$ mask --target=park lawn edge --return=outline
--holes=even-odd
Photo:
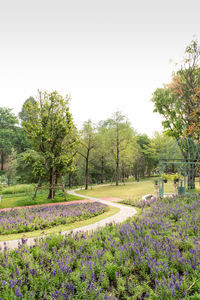
[[[5,235],[0,235],[0,242],[12,240],[19,240],[23,238],[24,239],[36,237],[36,238],[39,237],[61,232],[70,231],[74,229],[95,223],[104,219],[112,216],[116,214],[120,211],[120,208],[115,207],[111,206],[108,206],[109,210],[100,215],[91,218],[86,220],[75,222],[70,225],[61,225],[52,227],[45,230],[44,229],[32,231],[31,232],[11,234]]]
[[[9,208],[13,208],[22,207],[26,208],[28,206],[35,206],[43,204],[46,205],[54,203],[55,205],[61,203],[59,202],[63,202],[70,203],[71,201],[82,200],[83,200],[83,198],[78,196],[69,194],[67,192],[67,201],[63,196],[63,199],[55,200],[53,201],[50,199],[45,198],[41,200],[41,198],[33,200],[32,197],[34,195],[30,194],[29,193],[30,199],[27,200],[26,198],[24,201],[25,193],[20,193],[18,194],[7,194],[3,195],[2,200],[0,203],[0,209]],[[11,203],[9,203],[9,200],[8,201],[8,203],[5,203],[5,199],[6,200],[9,199],[11,199]],[[18,204],[15,202],[18,200],[22,201],[22,202]]]

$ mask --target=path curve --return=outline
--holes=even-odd
[[[113,223],[118,224],[116,223],[121,223],[127,219],[134,216],[137,212],[133,207],[127,206],[120,204],[111,202],[97,198],[91,197],[84,195],[77,194],[76,191],[80,190],[81,189],[78,189],[74,190],[68,191],[69,194],[75,195],[84,198],[84,199],[88,199],[95,202],[98,202],[119,208],[120,208],[120,211],[116,214],[92,224],[77,228],[73,230],[70,230],[62,232],[62,234],[67,234],[71,232],[75,233],[80,231],[87,232],[94,231],[101,227],[103,227],[107,225],[108,224]],[[18,248],[18,245],[21,244],[21,239],[17,239],[19,240],[10,240],[5,242],[5,241],[0,242],[0,249],[3,249],[5,246],[10,249],[14,249]],[[25,239],[27,240],[26,244],[30,246],[35,244],[35,240],[39,238],[29,238]]]

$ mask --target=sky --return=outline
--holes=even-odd
[[[83,122],[90,119],[95,123],[111,117],[113,113],[119,110],[127,116],[133,128],[140,133],[145,133],[152,137],[154,131],[162,131],[161,116],[153,111],[153,104],[150,100],[154,91],[165,83],[169,83],[176,63],[181,63],[186,47],[192,39],[200,37],[200,20],[199,16],[200,6],[200,0],[136,0],[21,0],[0,0],[0,106],[12,108],[15,115],[20,111],[25,100],[31,96],[37,97],[37,90],[50,91],[57,90],[61,95],[71,94],[70,109],[77,127],[81,128]]]

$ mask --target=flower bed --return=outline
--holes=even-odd
[[[91,235],[80,233],[74,236],[70,234],[66,236],[59,235],[39,241],[37,245],[28,248],[25,243],[15,251],[4,250],[0,255],[0,294],[2,299],[108,299],[161,299],[165,300],[180,299],[199,299],[200,287],[200,196],[192,196],[183,198],[165,199],[152,205],[151,209],[147,207],[140,216],[121,225],[110,225]]]
[[[43,206],[19,209],[14,209],[7,211],[0,211],[0,234],[5,234],[25,232],[48,228],[59,225],[64,224],[70,224],[76,221],[87,219],[97,215],[101,214],[107,210],[107,206],[97,202],[92,203],[84,203],[64,205]]]

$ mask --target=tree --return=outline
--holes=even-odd
[[[84,121],[83,128],[80,133],[80,146],[78,150],[78,153],[84,158],[85,162],[85,187],[86,191],[88,189],[89,179],[89,164],[91,151],[94,149],[95,145],[95,129],[94,124],[92,124],[91,120],[89,120],[85,122]]]
[[[141,154],[140,155],[140,160],[143,160],[143,164],[144,166],[142,170],[142,176],[144,179],[145,173],[147,173],[149,177],[152,170],[155,166],[155,162],[153,158],[152,152],[148,150],[150,149],[150,142],[151,142],[149,137],[145,134],[138,134],[136,138],[137,144],[139,145]]]
[[[119,184],[120,170],[120,157],[123,151],[128,148],[129,145],[132,141],[132,139],[135,133],[133,129],[131,128],[130,124],[125,116],[121,114],[122,113],[118,111],[113,114],[112,118],[105,121],[105,127],[106,125],[108,129],[109,141],[109,145],[110,149],[115,161],[115,170],[116,186],[120,185]]]
[[[196,128],[200,126],[199,123],[200,97],[200,67],[199,63],[200,57],[200,50],[198,45],[196,41],[192,41],[185,51],[184,63],[178,71],[173,73],[173,75],[171,83],[166,85],[162,88],[158,88],[153,94],[153,98],[151,99],[154,103],[155,107],[154,111],[160,113],[165,119],[162,123],[164,128],[168,135],[175,137],[177,140],[184,136],[186,132],[188,134],[193,132],[193,124],[196,120],[197,122]],[[190,137],[196,141],[200,139],[197,130],[196,135],[190,134]],[[187,149],[182,149],[184,157],[188,156],[187,155]]]
[[[181,68],[173,77],[171,84],[169,85],[169,89],[171,89],[175,96],[179,99],[182,104],[181,110],[185,119],[186,126],[184,128],[184,135],[191,136],[189,137],[200,144],[200,46],[198,45],[198,41],[192,41],[186,49],[184,60],[184,64]]]
[[[134,137],[132,137],[127,144],[126,147],[122,148],[120,154],[120,170],[122,182],[125,184],[125,178],[127,178],[134,173],[132,172],[137,160],[138,156],[138,148],[139,148],[136,142],[136,138]]]
[[[4,165],[6,156],[11,152],[11,150],[14,146],[15,135],[16,125],[18,124],[18,120],[16,116],[13,114],[11,109],[7,108],[0,107],[0,145],[1,165],[1,170],[4,170]]]
[[[75,143],[75,139],[68,139],[73,128],[72,116],[69,110],[69,102],[70,98],[68,95],[64,98],[55,91],[51,93],[45,92],[39,92],[38,98],[36,102],[27,101],[23,107],[26,118],[22,123],[26,132],[27,132],[33,143],[34,150],[39,153],[41,158],[34,166],[35,172],[37,172],[40,179],[39,178],[38,187],[42,176],[48,176],[49,184],[49,193],[48,198],[54,199],[55,193],[55,188],[58,178],[60,178],[63,187],[63,191],[65,192],[63,183],[62,182],[62,176],[71,165],[73,158],[72,154]]]
[[[108,128],[104,125],[104,121],[100,121],[96,129],[95,138],[95,146],[91,154],[91,159],[90,176],[92,177],[92,181],[94,182],[98,182],[102,183],[106,180],[112,179],[113,169],[112,159],[109,146],[109,132]]]
[[[191,150],[195,143],[199,143],[199,139],[200,95],[200,50],[197,41],[192,41],[186,49],[183,64],[178,72],[174,72],[171,83],[163,87],[158,89],[154,92],[152,100],[154,103],[155,107],[154,111],[160,113],[165,119],[162,123],[167,134],[176,138],[177,142],[178,142],[185,160],[188,160],[188,156],[191,160],[196,160],[195,152],[191,153]],[[194,178],[192,172],[194,172],[192,165],[191,166],[188,178]],[[194,180],[189,180],[189,188],[194,188]],[[189,136],[193,142],[188,143],[184,140]]]

